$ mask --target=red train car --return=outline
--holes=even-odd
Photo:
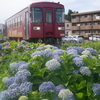
[[[62,37],[64,37],[65,34],[64,29],[64,6],[58,2],[59,3],[51,2],[36,2],[31,4],[27,7],[14,15],[9,18],[5,21],[6,27],[6,33],[7,37],[8,37],[12,39],[23,40],[21,39],[33,41],[37,43],[40,38],[43,42],[49,43],[53,43],[58,41],[58,42],[60,41]]]

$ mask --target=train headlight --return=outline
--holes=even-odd
[[[65,30],[65,28],[63,27],[58,27],[58,30]]]
[[[33,27],[34,30],[40,30],[40,27]]]

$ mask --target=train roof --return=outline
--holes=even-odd
[[[28,8],[29,7],[31,7],[35,5],[36,7],[36,5],[40,5],[40,7],[44,7],[42,6],[47,5],[48,6],[49,4],[52,8],[53,4],[59,6],[60,6],[64,7],[65,6],[59,3],[61,2],[50,2],[44,1],[42,2],[38,2],[32,3],[23,9],[18,12],[7,19],[5,21],[9,20],[9,19],[17,14],[22,11]],[[55,6],[55,7],[56,7],[57,6]]]

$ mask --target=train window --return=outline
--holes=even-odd
[[[20,27],[20,17],[18,17],[18,27]]]
[[[50,12],[46,12],[46,23],[52,23],[52,13]]]
[[[15,18],[15,27],[17,27],[17,18]]]
[[[31,21],[35,23],[41,23],[42,21],[42,8],[38,7],[34,7],[31,9],[32,17]]]
[[[22,16],[20,16],[20,26],[22,26]]]
[[[56,22],[59,23],[64,23],[64,9],[62,8],[57,8],[56,11]]]

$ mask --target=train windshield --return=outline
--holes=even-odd
[[[31,22],[36,23],[41,23],[42,21],[42,8],[38,7],[32,7],[31,9],[32,17]]]
[[[56,22],[59,23],[64,23],[64,9],[62,8],[57,8],[56,11]]]

